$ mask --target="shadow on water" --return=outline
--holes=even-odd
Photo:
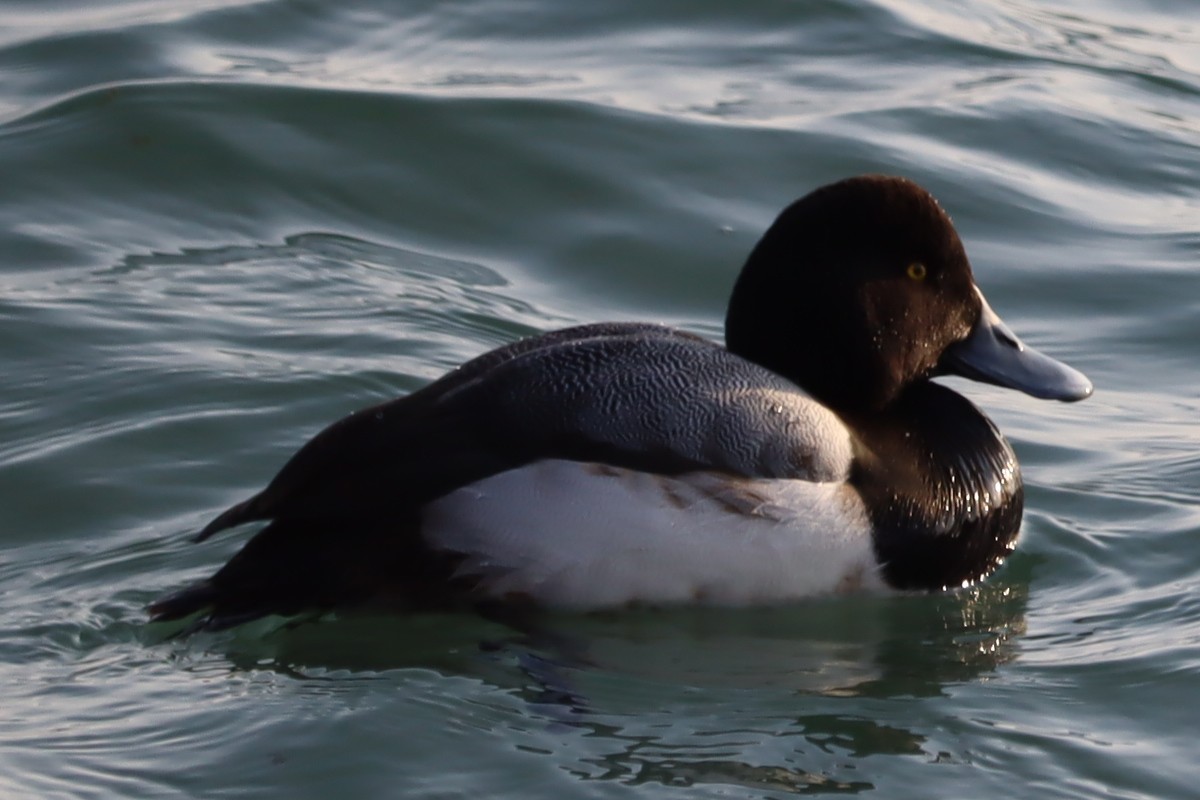
[[[350,616],[282,626],[279,620],[242,627],[239,631],[167,644],[185,659],[199,650],[223,655],[235,670],[270,670],[306,681],[361,679],[403,680],[404,671],[415,669],[477,680],[516,698],[517,726],[543,731],[546,755],[570,751],[563,768],[578,780],[678,786],[739,786],[768,794],[857,793],[875,788],[863,766],[876,756],[912,758],[931,763],[959,758],[941,750],[917,712],[922,700],[953,692],[955,686],[977,682],[1018,655],[1028,596],[1018,559],[999,581],[950,595],[832,598],[779,609],[638,611],[609,614],[557,615],[542,619],[536,631],[522,633],[468,614],[395,618]]]

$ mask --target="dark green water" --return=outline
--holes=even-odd
[[[0,8],[0,795],[16,797],[779,797],[853,792],[878,797],[1196,798],[1196,706],[1200,699],[1200,380],[1200,25],[1190,0],[1055,0],[589,3],[177,0],[9,1]],[[554,675],[587,703],[581,714],[552,701],[529,650],[479,648],[505,632],[469,617],[329,621],[274,633],[266,627],[166,644],[144,626],[144,605],[159,592],[209,572],[240,545],[239,535],[193,547],[187,537],[221,508],[262,484],[298,444],[344,412],[417,387],[464,359],[520,335],[589,320],[647,318],[718,336],[728,287],[749,247],[783,204],[821,183],[871,170],[905,174],[930,187],[954,216],[991,303],[1030,343],[1085,370],[1098,386],[1091,401],[1067,407],[963,383],[1015,443],[1028,481],[1024,542],[1006,567],[983,586],[947,596],[838,598],[762,612],[651,613],[560,621],[590,647],[595,664]]]

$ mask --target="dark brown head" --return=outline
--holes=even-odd
[[[726,319],[727,348],[790,379],[836,410],[858,412],[877,410],[892,404],[907,386],[941,372],[953,372],[1017,388],[1038,395],[1079,400],[1092,390],[1082,375],[1051,361],[1071,373],[1051,374],[1044,369],[1034,377],[1051,382],[1049,386],[1025,385],[1012,369],[997,376],[988,364],[973,363],[966,346],[984,323],[999,322],[977,289],[966,253],[948,215],[928,192],[905,178],[871,175],[844,180],[818,189],[785,209],[752,251],[733,290]],[[997,352],[1024,365],[1025,353],[1050,361],[1022,345],[1010,331],[988,328]]]

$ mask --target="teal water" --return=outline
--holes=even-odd
[[[0,8],[0,795],[16,797],[785,797],[796,793],[906,797],[1196,798],[1195,713],[1200,687],[1200,394],[1195,365],[1200,316],[1200,25],[1189,0],[1035,0],[607,3],[175,0],[7,1]],[[653,319],[717,337],[730,283],[750,246],[784,203],[822,183],[871,170],[908,175],[930,188],[954,216],[990,302],[1027,341],[1087,372],[1098,393],[1071,407],[962,383],[1015,443],[1028,482],[1024,542],[1007,566],[982,586],[943,596],[837,598],[768,611],[643,613],[557,621],[589,649],[590,665],[544,670],[527,646],[480,647],[508,634],[471,616],[338,620],[166,642],[145,626],[144,605],[162,591],[208,573],[239,546],[240,535],[193,547],[187,537],[219,510],[264,483],[298,444],[347,411],[414,389],[466,358],[521,335],[595,319]],[[555,700],[554,689],[583,699],[575,711]]]

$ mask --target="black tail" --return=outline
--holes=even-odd
[[[268,615],[290,616],[333,609],[383,605],[390,608],[443,607],[454,603],[468,586],[457,586],[451,578],[457,558],[430,551],[420,538],[416,522],[391,518],[384,522],[363,519],[305,520],[279,518],[261,530],[213,576],[153,602],[149,609],[151,621],[171,621],[202,614],[189,630],[220,630]]]
[[[248,522],[267,518],[259,507],[261,503],[261,493],[228,508],[209,523],[198,533],[194,539],[197,543],[205,541],[217,532]]]
[[[183,589],[164,596],[153,602],[148,609],[151,621],[171,621],[186,618],[208,609],[214,605],[218,595],[217,591],[210,581],[202,580]]]

